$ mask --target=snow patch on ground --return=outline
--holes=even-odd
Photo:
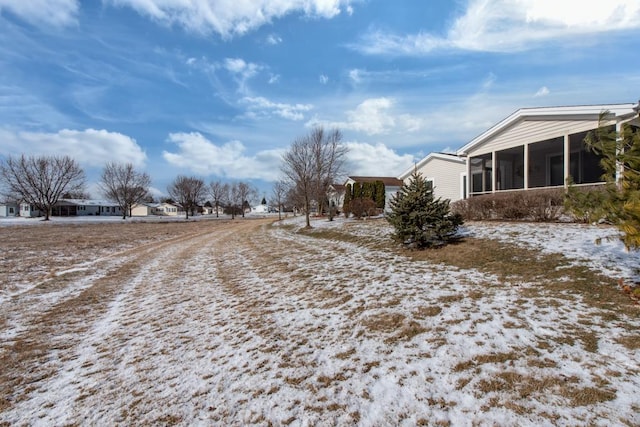
[[[71,348],[53,351],[46,361],[51,374],[30,385],[33,389],[0,414],[0,423],[38,425],[87,424],[270,425],[407,425],[449,423],[453,425],[639,425],[640,349],[621,345],[621,340],[629,339],[629,327],[640,331],[640,320],[587,306],[578,295],[536,295],[536,283],[506,283],[479,271],[413,261],[391,252],[378,251],[343,241],[329,242],[293,232],[286,225],[304,227],[304,217],[295,217],[244,235],[220,232],[159,251],[106,303],[106,310],[100,316],[77,319],[88,323],[86,335],[67,337]],[[505,240],[551,253],[559,253],[609,274],[634,276],[639,254],[622,252],[616,241],[593,247],[594,239],[614,232],[609,228],[567,225],[474,223],[465,226],[465,233],[479,237]],[[383,221],[323,220],[313,220],[313,228],[348,227],[351,234],[384,237],[392,231]],[[2,311],[16,302],[0,301]],[[77,281],[83,281],[83,269],[76,269]],[[607,391],[609,398],[589,397]]]

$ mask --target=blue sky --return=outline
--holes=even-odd
[[[457,1],[307,0],[0,0],[0,155],[38,154],[69,154],[87,171],[89,190],[98,198],[95,184],[106,161],[130,162],[151,175],[155,194],[160,195],[177,174],[196,175],[207,181],[250,181],[268,198],[272,182],[279,178],[280,157],[295,138],[307,134],[314,125],[341,128],[348,151],[347,174],[397,176],[429,152],[455,150],[520,107],[637,102],[640,95],[640,0],[613,0],[597,3],[573,0],[461,0]]]

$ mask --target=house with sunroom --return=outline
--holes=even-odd
[[[457,155],[466,159],[467,188],[470,196],[507,191],[566,187],[571,180],[577,185],[601,185],[603,171],[600,165],[600,157],[586,149],[584,140],[588,133],[603,125],[619,131],[625,123],[640,127],[638,116],[640,104],[606,104],[600,105],[524,108],[518,110],[477,137],[457,151]],[[606,111],[603,123],[599,122],[601,114]]]
[[[120,207],[117,203],[106,200],[98,199],[61,199],[53,205],[51,215],[54,216],[122,216],[122,211]]]
[[[466,162],[464,158],[452,153],[431,153],[400,175],[398,179],[404,182],[405,184],[409,182],[410,178],[415,171],[431,184],[436,198],[448,199],[452,202],[466,198],[467,192],[467,173]]]

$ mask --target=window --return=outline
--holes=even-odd
[[[492,152],[481,156],[474,157],[470,159],[471,187],[472,194],[473,193],[491,192],[493,190]]]
[[[435,179],[433,178],[426,178],[426,181],[429,186],[430,189],[434,189],[435,187]]]

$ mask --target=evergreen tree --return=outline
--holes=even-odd
[[[403,185],[400,190],[391,200],[391,211],[387,217],[388,220],[395,229],[394,237],[397,241],[414,248],[420,249],[443,245],[455,239],[458,227],[464,222],[459,214],[451,214],[448,199],[435,198],[431,187],[427,181],[414,171],[408,183]]]
[[[628,249],[640,249],[640,130],[628,124],[623,127],[620,135],[612,127],[601,126],[594,132],[589,134],[585,140],[586,145],[597,154],[602,156],[601,165],[605,172],[603,178],[608,183],[603,205],[607,218],[615,224],[623,233],[621,239]],[[601,123],[605,121],[607,112],[603,112],[600,118]],[[618,174],[618,179],[616,182],[616,174]]]
[[[362,197],[362,184],[358,182],[354,182],[353,187],[353,199],[357,199]]]
[[[351,184],[347,184],[345,187],[345,192],[343,204],[343,210],[346,218],[347,217],[348,218],[351,212],[351,206],[350,206],[352,198],[352,188]]]
[[[364,199],[374,199],[374,184],[370,182],[366,182],[362,183],[362,196],[360,196]]]
[[[375,184],[374,199],[376,203],[376,207],[380,209],[384,209],[385,205],[386,197],[386,191],[384,183],[382,181],[378,180],[379,181],[375,181]]]

